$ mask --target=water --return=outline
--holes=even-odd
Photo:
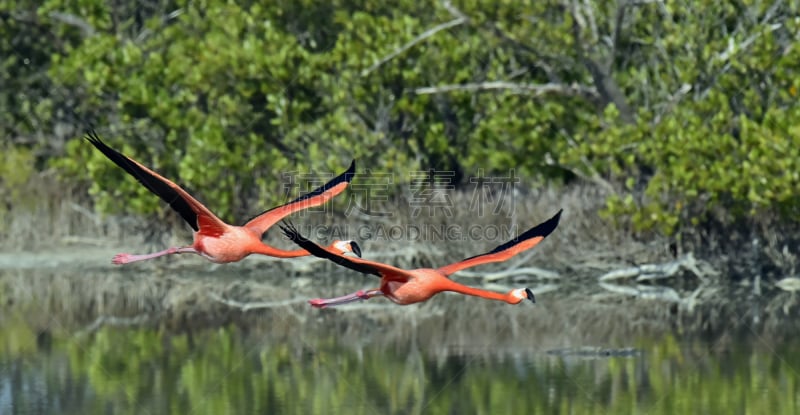
[[[192,328],[188,324],[121,327],[102,326],[95,331],[87,330],[93,318],[116,308],[129,315],[181,293],[197,290],[188,280],[221,292],[227,297],[246,296],[238,269],[232,277],[214,273],[218,287],[196,274],[168,287],[163,277],[149,277],[140,271],[113,275],[104,269],[64,273],[64,269],[3,271],[0,278],[0,414],[430,414],[671,414],[675,413],[742,414],[751,413],[800,414],[800,341],[771,342],[755,335],[708,340],[680,337],[668,331],[656,334],[616,334],[576,343],[576,332],[584,332],[601,323],[599,319],[569,317],[570,325],[557,318],[575,305],[559,308],[544,295],[536,309],[440,296],[426,306],[370,308],[341,312],[322,312],[300,305],[252,314],[221,311],[238,315],[223,324]],[[264,281],[279,293],[290,292],[276,280]],[[363,285],[363,279],[351,279],[341,292]],[[442,305],[463,304],[457,313]],[[186,300],[195,305],[205,296],[197,295]],[[614,330],[627,321],[617,318]]]
[[[436,354],[409,347],[365,347],[358,349],[341,344],[333,337],[274,341],[267,333],[251,333],[233,326],[174,335],[162,330],[103,328],[93,334],[50,338],[25,325],[7,322],[0,336],[0,414],[243,414],[247,413],[348,414],[412,414],[587,413],[642,414],[693,413],[723,414],[750,413],[794,414],[800,409],[800,350],[796,344],[764,349],[738,345],[721,352],[702,342],[680,342],[670,335],[654,342],[637,341],[636,351],[626,350],[619,356],[591,352],[523,350],[509,353]]]

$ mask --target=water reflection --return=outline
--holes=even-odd
[[[0,270],[0,414],[245,414],[249,413],[356,414],[642,413],[763,413],[790,414],[799,412],[800,343],[765,343],[756,338],[711,343],[651,334],[671,332],[657,303],[604,303],[581,299],[569,302],[547,294],[534,306],[515,307],[443,294],[430,303],[401,308],[375,300],[348,310],[315,310],[303,305],[301,299],[362,289],[365,280],[329,273],[324,285],[316,285],[303,276],[279,272],[273,265],[247,273],[246,267],[224,267],[205,274],[193,269],[149,274],[140,268],[115,269],[99,265],[95,268]],[[209,293],[239,301],[276,301],[299,298],[300,304],[244,312],[214,300]],[[129,322],[142,315],[162,318],[148,327],[94,327],[97,316],[114,316]],[[603,345],[602,351],[583,347]]]
[[[436,355],[409,345],[355,348],[335,336],[274,339],[267,332],[257,333],[232,326],[180,334],[152,329],[103,328],[88,336],[56,335],[43,341],[41,334],[19,320],[3,320],[0,338],[0,414],[110,413],[239,414],[250,413],[347,414],[558,413],[763,413],[786,414],[798,413],[800,349],[789,345],[755,348],[739,345],[719,354],[701,342],[681,343],[668,336],[656,342],[638,341],[635,346],[640,353],[621,356],[585,353],[550,353],[534,350],[503,354]]]

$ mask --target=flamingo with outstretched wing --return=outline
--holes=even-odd
[[[313,191],[285,204],[263,212],[242,226],[230,225],[221,220],[205,206],[178,185],[132,159],[113,149],[100,140],[95,131],[89,130],[86,139],[112,161],[136,179],[149,190],[171,206],[192,228],[194,232],[193,244],[189,246],[173,247],[154,253],[137,255],[124,253],[116,255],[111,262],[115,264],[125,264],[173,254],[188,253],[198,254],[215,263],[227,263],[239,261],[251,254],[258,254],[282,258],[302,257],[310,254],[304,249],[287,251],[270,246],[262,242],[261,238],[264,232],[281,219],[295,212],[312,207],[322,205],[346,189],[355,174],[355,159],[351,164],[348,170]],[[327,249],[340,255],[351,251],[360,257],[361,251],[356,242],[336,240]]]
[[[427,268],[405,270],[387,264],[360,258],[347,257],[332,249],[322,247],[304,237],[289,222],[281,226],[287,237],[315,256],[327,259],[347,268],[366,274],[374,275],[381,278],[380,287],[339,297],[324,299],[315,299],[308,301],[313,307],[323,308],[366,299],[381,295],[400,305],[406,305],[426,301],[436,294],[445,291],[450,291],[491,300],[503,301],[510,304],[517,304],[526,299],[535,302],[534,293],[528,288],[517,288],[505,294],[476,288],[457,283],[448,278],[451,274],[464,269],[482,264],[505,261],[516,255],[537,245],[556,229],[559,222],[562,209],[555,216],[488,252],[437,269]]]

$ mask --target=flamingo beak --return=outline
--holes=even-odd
[[[525,292],[527,296],[527,297],[532,303],[536,303],[534,294],[529,288],[525,288]]]
[[[353,253],[360,258],[361,258],[362,254],[360,247],[355,241],[350,241],[350,246]]]

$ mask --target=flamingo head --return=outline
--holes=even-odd
[[[516,304],[525,300],[529,300],[533,303],[535,303],[535,297],[533,292],[528,288],[521,288],[510,291],[509,296],[515,301],[512,303]]]
[[[344,254],[350,252],[354,253],[356,256],[361,257],[361,250],[359,245],[354,241],[350,241],[336,240],[331,244],[332,248],[340,254]]]

